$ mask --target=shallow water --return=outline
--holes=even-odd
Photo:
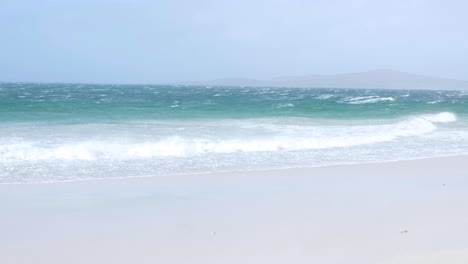
[[[271,88],[120,85],[48,84],[0,83],[0,183],[49,182],[118,177],[139,177],[235,170],[252,170],[274,168],[303,167],[409,159],[468,154],[468,91],[435,91]]]

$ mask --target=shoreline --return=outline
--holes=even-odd
[[[355,163],[335,164],[314,166],[302,167],[275,168],[271,169],[267,168],[263,169],[239,170],[229,170],[206,172],[185,173],[151,176],[134,176],[112,177],[99,178],[79,179],[58,181],[42,182],[22,182],[0,183],[0,186],[31,185],[65,184],[69,184],[85,182],[104,182],[111,181],[142,180],[146,179],[150,180],[155,178],[168,177],[182,177],[205,176],[217,174],[225,175],[238,174],[252,174],[264,172],[272,172],[279,173],[291,171],[292,172],[299,170],[311,170],[327,168],[342,167],[348,167],[363,166],[384,164],[405,163],[410,162],[438,160],[459,159],[468,159],[468,155],[448,155],[446,156],[427,157],[402,160],[375,161]]]
[[[358,264],[433,264],[440,263],[463,264],[468,262],[468,237],[465,231],[468,220],[468,176],[465,172],[468,156],[451,157],[370,164],[341,165],[325,167],[262,171],[216,173],[193,176],[175,176],[52,184],[34,184],[0,185],[0,262],[7,264],[46,263],[54,264],[149,263],[183,264],[188,263],[291,263]]]

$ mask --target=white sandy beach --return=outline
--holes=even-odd
[[[61,263],[244,263],[397,264],[468,264],[468,156],[421,160],[359,165],[350,165],[303,169],[212,174],[46,184],[0,185],[0,264]]]

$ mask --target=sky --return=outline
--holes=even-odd
[[[85,83],[167,83],[243,77],[258,79],[309,74],[332,74],[380,69],[390,69],[447,78],[468,80],[468,1],[460,0],[279,0],[185,0],[0,0],[0,81],[76,82]]]

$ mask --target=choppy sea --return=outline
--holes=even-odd
[[[130,177],[165,176],[210,172],[273,169],[390,161],[468,154],[468,91],[442,91],[286,88],[180,86],[0,83],[0,183],[38,183]]]

